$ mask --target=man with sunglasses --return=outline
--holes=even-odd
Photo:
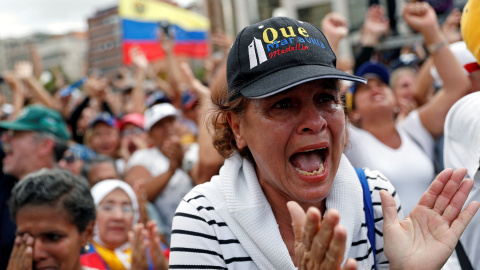
[[[10,218],[10,214],[8,208],[8,201],[14,184],[28,174],[43,168],[55,168],[67,147],[67,142],[70,136],[65,122],[60,113],[56,111],[43,106],[33,105],[24,108],[13,121],[0,121],[1,137],[1,144],[3,152],[2,167],[3,165],[0,184],[0,269],[6,269],[12,247],[14,243],[16,226]]]

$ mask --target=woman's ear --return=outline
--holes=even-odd
[[[232,130],[236,143],[238,149],[242,149],[246,147],[247,143],[241,132],[241,124],[242,124],[241,120],[238,116],[231,112],[227,112],[227,120]]]
[[[82,231],[81,238],[83,246],[90,241],[91,241],[92,238],[94,233],[94,229],[95,221],[91,220],[93,221],[90,221],[83,232]]]

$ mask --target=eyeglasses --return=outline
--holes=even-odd
[[[98,208],[97,209],[109,215],[111,215],[115,213],[117,208],[119,208],[123,215],[133,215],[134,211],[132,206],[126,205],[121,206],[109,205],[100,205],[96,207]]]
[[[145,131],[141,128],[132,128],[134,129],[130,129],[122,131],[121,134],[122,137],[132,135],[137,135],[142,133]]]

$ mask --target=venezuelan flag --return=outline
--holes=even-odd
[[[195,58],[205,58],[209,52],[207,38],[208,30],[210,26],[209,21],[206,17],[193,12],[162,2],[155,0],[120,0],[119,9],[119,14],[122,20],[123,40],[123,58],[125,64],[130,64],[131,60],[128,52],[132,47],[137,46],[142,50],[150,61],[163,58],[165,53],[159,44],[158,37],[159,27],[157,22],[164,21],[168,21],[175,34],[175,40],[174,53],[177,55],[184,55]]]

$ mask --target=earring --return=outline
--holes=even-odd
[[[83,248],[82,253],[82,254],[87,253],[90,251],[90,243],[91,242],[87,241]]]
[[[399,106],[395,106],[394,109],[394,113],[396,114],[400,113],[400,107]]]

